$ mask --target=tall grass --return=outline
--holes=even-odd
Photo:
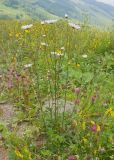
[[[6,101],[14,106],[14,117],[12,117],[12,123],[9,121],[9,128],[1,122],[0,128],[2,128],[0,131],[3,137],[4,141],[2,141],[8,148],[10,160],[11,159],[35,160],[40,159],[74,160],[78,159],[82,160],[87,159],[113,159],[114,138],[113,134],[114,104],[114,85],[113,81],[114,67],[114,59],[113,54],[114,50],[113,41],[114,43],[113,32],[109,31],[102,31],[96,28],[82,25],[80,30],[78,30],[71,28],[67,21],[60,21],[54,24],[42,24],[38,22],[33,22],[33,27],[23,31],[20,26],[27,24],[28,22],[1,21],[0,26],[1,35],[0,40],[0,66],[1,81],[0,86],[2,89],[0,95],[0,101]],[[19,129],[24,124],[24,131],[21,131],[21,135],[17,134]]]

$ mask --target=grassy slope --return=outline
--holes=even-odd
[[[12,18],[16,18],[16,15],[20,15],[20,13],[23,14],[23,18],[26,19],[27,18],[28,20],[29,16],[27,16],[25,12],[20,8],[18,10],[16,9],[11,8],[6,6],[2,4],[0,4],[0,18],[6,18],[4,19]]]
[[[83,14],[84,15],[87,15],[89,18],[89,22],[92,24],[98,24],[102,25],[111,23],[112,15],[114,15],[114,11],[112,11],[112,7],[108,6],[107,7],[109,10],[108,9],[106,10],[106,5],[104,5],[100,3],[95,2],[95,1],[83,0],[78,1],[74,0],[67,1],[63,0],[62,1],[60,0],[54,2],[56,3],[51,3],[51,1],[49,6],[49,0],[45,0],[45,2],[41,0],[38,0],[37,4],[38,4],[42,7],[61,17],[65,16],[64,15],[64,13],[68,13],[68,15],[74,19],[77,19],[82,21],[84,18]]]
[[[23,19],[32,19],[30,18],[39,19],[52,19],[54,18],[63,17],[65,13],[69,13],[68,14],[71,18],[76,20],[83,21],[86,15],[88,18],[90,23],[93,24],[105,25],[109,25],[112,23],[112,19],[114,15],[114,12],[112,7],[101,4],[103,3],[98,3],[93,0],[92,2],[89,0],[79,0],[81,1],[75,0],[68,0],[70,1],[62,0],[44,0],[46,1],[38,0],[26,0],[19,2],[19,5],[15,8],[10,6],[6,6],[5,4],[6,0],[2,0],[0,3],[0,18],[15,18],[17,17]]]
[[[55,16],[52,14],[51,14],[47,11],[41,7],[39,6],[38,5],[35,9],[31,8],[31,4],[30,2],[28,3],[23,4],[27,6],[28,7],[23,6],[25,7],[24,9],[21,5],[16,8],[11,7],[4,4],[4,1],[1,1],[0,4],[0,19],[9,19],[9,18],[13,19],[17,18],[15,17],[18,16],[22,19],[29,19],[33,18],[38,19],[53,18],[57,18],[57,16]]]

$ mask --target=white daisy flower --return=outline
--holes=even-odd
[[[33,25],[34,24],[30,24],[28,25],[22,26],[21,29],[25,30],[30,29]]]
[[[46,20],[41,22],[42,25],[47,24],[53,24],[57,22],[57,20]]]
[[[56,55],[58,53],[56,52],[51,52],[51,55]]]
[[[44,22],[47,24],[53,24],[57,22],[57,20],[45,20]]]
[[[65,50],[65,47],[61,47],[61,50]]]
[[[43,36],[42,34],[42,37],[46,37],[45,33]]]
[[[65,18],[68,18],[68,16],[69,15],[65,14]]]
[[[84,58],[86,58],[89,57],[85,54],[81,56]]]
[[[28,68],[32,67],[33,64],[28,64],[24,65],[24,68]]]
[[[46,23],[43,21],[41,21],[41,24],[44,25]]]
[[[48,46],[48,44],[44,42],[41,42],[41,45],[44,46]]]
[[[82,28],[78,25],[74,23],[68,23],[70,27],[71,27],[78,30]]]
[[[51,53],[52,56],[61,57],[65,55],[62,53],[55,52],[51,52]]]

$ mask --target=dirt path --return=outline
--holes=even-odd
[[[6,150],[2,147],[0,149],[0,160],[8,160],[7,154]]]
[[[6,123],[8,123],[10,121],[13,114],[14,113],[13,108],[10,104],[0,104],[0,123],[2,121]]]
[[[0,104],[0,120],[1,124],[2,122],[9,126],[10,123],[11,125],[11,121],[14,114],[14,109],[12,105],[4,103],[5,104]],[[0,160],[8,160],[7,151],[2,144],[2,136],[0,139]],[[24,132],[29,126],[27,123],[22,123],[22,124],[18,126],[17,135],[19,136],[23,136]],[[60,100],[57,102],[58,110],[61,114],[64,110],[64,100]],[[65,107],[66,105],[65,109],[66,107],[66,111],[70,111],[72,112],[74,107],[74,103],[69,101],[67,101]],[[47,107],[48,109],[50,105],[51,108],[53,108],[54,103],[51,99],[50,101],[46,101],[44,105],[44,111]],[[41,145],[41,141],[39,141],[37,142],[38,146]],[[44,141],[45,143],[45,140]]]
[[[2,122],[8,124],[9,124],[9,120],[10,121],[13,114],[13,107],[9,104],[0,104],[0,122]],[[7,152],[3,145],[2,144],[2,139],[1,141],[2,137],[0,140],[0,160],[8,160]]]

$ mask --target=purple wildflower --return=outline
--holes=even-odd
[[[96,96],[95,94],[94,97],[93,95],[91,99],[93,104],[94,103],[95,103],[97,97]]]
[[[81,90],[78,86],[76,89],[75,87],[72,91],[77,94],[79,94]]]
[[[94,123],[91,127],[91,131],[96,132],[97,132],[97,125],[95,124]]]
[[[72,155],[68,157],[68,160],[77,160],[76,156]]]

